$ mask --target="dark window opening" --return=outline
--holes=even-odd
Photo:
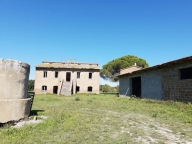
[[[46,78],[47,76],[47,72],[44,72],[44,73],[43,77]]]
[[[88,88],[88,92],[92,92],[92,87],[89,86]]]
[[[55,72],[55,78],[58,78],[58,72]]]
[[[92,73],[89,73],[89,79],[92,79]]]
[[[58,86],[53,86],[53,94],[57,94],[58,90]]]
[[[180,79],[192,79],[192,67],[188,67],[190,68],[186,68],[180,69]]]
[[[71,78],[71,74],[72,73],[68,72],[66,74],[66,81],[70,82]]]
[[[78,85],[76,88],[76,92],[79,92],[80,91],[80,87]]]
[[[80,72],[77,72],[77,78],[80,78]]]
[[[132,95],[136,95],[134,96],[139,97],[141,98],[141,77],[134,77],[136,78],[132,78]]]
[[[47,91],[47,86],[43,85],[42,87],[42,91]]]

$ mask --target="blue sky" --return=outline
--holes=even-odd
[[[26,0],[0,0],[0,57],[6,59],[14,59],[25,62],[31,65],[30,79],[34,79],[35,75],[35,65],[39,64],[43,61],[65,61],[69,58],[78,62],[91,62],[98,63],[100,67],[112,60],[119,57],[127,55],[134,55],[147,60],[150,66],[160,64],[169,61],[192,55],[192,0],[105,0]],[[108,83],[101,79],[101,84]]]

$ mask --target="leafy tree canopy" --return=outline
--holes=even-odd
[[[28,83],[28,91],[33,91],[34,89],[34,82],[36,81],[32,80],[29,80]]]
[[[107,84],[103,85],[100,85],[100,91],[103,92],[119,92],[119,86],[118,85],[116,86],[111,86]]]
[[[100,72],[100,77],[101,77],[106,80],[110,80],[110,81],[114,82],[118,81],[118,77],[116,76],[120,73],[120,69],[122,69],[128,67],[133,66],[135,62],[137,65],[137,66],[145,68],[150,66],[148,64],[146,61],[146,60],[140,58],[136,56],[128,55],[126,56],[124,56],[111,61],[104,65],[103,66]]]

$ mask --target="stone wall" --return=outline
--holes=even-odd
[[[186,102],[187,101],[192,101],[192,79],[187,79],[181,80],[180,77],[180,73],[179,69],[190,67],[192,67],[192,61],[187,63],[181,64],[176,64],[172,66],[167,67],[162,69],[162,88],[164,92],[164,94],[163,98],[166,100],[177,100]]]
[[[163,95],[162,84],[161,71],[159,70],[150,70],[152,71],[147,71],[141,75],[141,80],[142,98],[149,98],[161,100]]]
[[[28,116],[30,112],[30,108],[31,102],[29,97],[28,99],[28,81],[29,77],[30,67],[28,64],[14,60],[6,60],[0,59],[0,123],[4,123],[9,121],[18,120],[24,118]]]
[[[120,77],[119,80],[119,95],[122,96],[131,96],[131,82],[129,77],[125,75],[125,76]]]

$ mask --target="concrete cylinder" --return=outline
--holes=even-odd
[[[31,99],[29,98],[28,97],[28,82],[30,69],[30,65],[27,64],[16,60],[6,60],[0,59],[0,123],[4,123],[9,121],[18,120],[24,118],[28,116],[30,112]]]

